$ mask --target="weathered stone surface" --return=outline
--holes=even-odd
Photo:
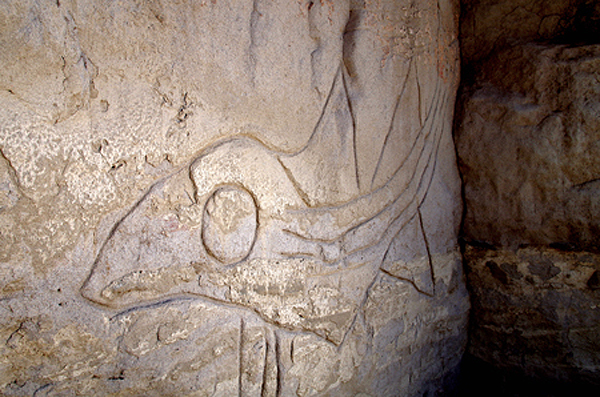
[[[457,146],[465,188],[466,214],[464,224],[464,231],[468,239],[485,241],[495,245],[515,248],[522,244],[556,244],[575,247],[598,248],[600,231],[600,86],[600,45],[578,47],[525,45],[509,49],[494,56],[493,60],[484,70],[480,79],[487,81],[463,98],[463,118],[456,133]]]
[[[600,87],[598,83],[600,75],[600,3],[596,0],[463,0],[461,4],[461,51],[463,68],[461,94],[458,104],[455,137],[461,173],[464,183],[465,213],[463,228],[465,240],[479,248],[467,247],[466,262],[473,305],[469,353],[501,370],[494,378],[518,376],[513,387],[521,395],[522,380],[531,380],[532,385],[544,384],[549,393],[563,395],[552,387],[566,381],[565,391],[578,381],[600,384],[597,357],[600,353],[599,345],[580,341],[597,339],[597,297],[593,288],[595,277],[590,271],[597,263],[596,253],[600,247],[600,156]],[[545,393],[531,388],[533,394]]]
[[[590,43],[598,43],[600,30],[600,4],[595,0],[461,0],[461,25],[460,30],[462,59],[467,64],[483,60],[497,52],[516,44],[550,41],[575,44]]]
[[[457,366],[465,346],[468,303],[456,240],[461,211],[459,182],[450,130],[457,79],[457,6],[451,1],[361,3],[340,1],[135,2],[137,1],[13,1],[0,6],[0,245],[0,338],[0,395],[156,395],[201,396],[418,395],[439,393]]]
[[[472,299],[473,320],[470,325],[470,353],[500,368],[522,368],[527,375],[538,377],[600,384],[600,309],[600,291],[598,281],[600,270],[600,256],[589,252],[567,252],[544,248],[524,248],[516,251],[492,250],[467,246],[465,257],[468,270],[467,276]]]
[[[202,222],[202,239],[205,248],[208,253],[225,264],[235,263],[247,257],[253,246],[256,236],[256,231],[258,222],[256,205],[251,195],[243,189],[235,187],[221,187],[214,192],[206,202]]]

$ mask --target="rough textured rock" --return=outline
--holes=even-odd
[[[0,393],[7,395],[189,395],[200,396],[417,395],[441,393],[445,382],[455,371],[465,345],[467,301],[456,238],[461,211],[459,182],[450,130],[458,77],[457,6],[453,1],[396,2],[291,1],[175,2],[33,1],[11,1],[0,6],[0,246],[0,338]]]
[[[462,30],[465,46],[463,53],[470,65],[461,96],[455,134],[460,168],[464,184],[465,211],[463,231],[467,244],[465,259],[473,305],[468,353],[498,368],[543,380],[600,385],[598,331],[598,251],[600,244],[600,50],[596,34],[585,34],[597,30],[584,22],[598,18],[598,1],[525,2],[508,0],[492,2],[467,2],[475,6],[464,10],[468,17]],[[480,43],[475,40],[477,31],[482,33]],[[501,26],[497,31],[488,27]]]
[[[568,252],[545,248],[523,248],[516,251],[482,249],[477,247],[467,246],[465,258],[468,270],[467,276],[472,299],[473,320],[470,326],[470,353],[500,368],[521,368],[527,375],[538,378],[548,378],[565,381],[583,381],[587,383],[600,384],[600,310],[600,255],[582,252]]]
[[[526,45],[509,49],[496,55],[481,75],[487,81],[464,97],[462,117],[456,136],[461,168],[463,174],[466,210],[464,224],[464,233],[468,239],[485,241],[494,245],[515,248],[522,244],[557,245],[594,249],[600,247],[600,125],[600,46],[596,45],[578,47]]]
[[[513,45],[534,42],[558,42],[575,44],[590,43],[598,43],[600,30],[600,4],[595,0],[461,0],[461,24],[460,31],[462,60],[465,64],[476,63],[485,59],[496,52]]]

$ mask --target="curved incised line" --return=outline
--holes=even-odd
[[[371,181],[371,189],[372,189],[379,170],[388,141],[390,136],[393,131],[394,124],[398,111],[400,102],[404,95],[409,77],[413,66],[413,57],[411,57],[409,61],[409,65],[406,76],[403,83],[400,93],[397,98],[391,120],[390,121],[390,125],[386,134],[378,159]]]
[[[432,121],[447,101],[447,92],[442,95],[437,91],[435,102],[437,106],[433,106],[428,116],[426,126],[419,135],[405,161],[397,168],[392,177],[386,184],[369,194],[361,196],[342,205],[333,207],[324,207],[307,210],[289,210],[284,216],[285,222],[293,226],[293,218],[304,221],[294,227],[288,229],[308,239],[317,239],[325,241],[332,241],[356,227],[376,217],[389,206],[398,201],[413,185],[413,180],[418,171],[426,166],[423,162],[424,158],[429,160],[430,156],[423,156],[425,151],[430,155],[436,145],[432,142],[425,142],[431,131],[435,129],[434,134],[434,141],[440,138],[442,133],[441,128],[434,128]],[[333,225],[329,222],[320,222],[321,217],[329,219],[350,219],[343,225],[338,224]],[[407,171],[403,166],[411,159],[415,164],[408,179],[406,172],[400,173],[401,168]],[[307,232],[302,230],[303,224],[312,227],[319,224],[317,231]]]

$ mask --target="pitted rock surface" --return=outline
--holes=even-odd
[[[171,1],[9,1],[0,6],[0,307],[0,395],[216,396],[415,395],[441,392],[458,365],[466,343],[467,297],[456,236],[461,215],[460,186],[450,129],[458,80],[457,5],[455,1],[226,1],[169,2]]]

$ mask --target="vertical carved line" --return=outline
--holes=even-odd
[[[279,336],[277,331],[273,331],[275,342],[275,355],[276,363],[275,368],[277,372],[276,379],[276,391],[275,396],[280,397],[281,393],[283,372],[281,369],[281,360],[280,343]]]
[[[260,14],[258,10],[258,0],[253,0],[252,6],[252,10],[250,14],[249,23],[249,37],[250,41],[248,51],[248,58],[250,78],[252,86],[254,87],[256,83],[256,74],[257,62],[256,57],[255,50],[257,46],[257,27]]]
[[[383,156],[390,136],[393,131],[394,127],[394,123],[397,115],[400,102],[405,92],[408,80],[410,76],[411,70],[413,66],[413,58],[411,57],[409,61],[409,65],[400,93],[397,97],[389,127],[384,140],[373,175],[371,181],[371,188],[372,190],[383,158]]]
[[[431,277],[432,283],[432,292],[435,297],[435,277],[433,267],[431,252],[427,236],[425,230],[421,210],[420,205],[417,210],[418,220],[419,218],[419,223],[426,249],[428,258],[429,269]],[[433,180],[433,174],[432,177]]]
[[[297,155],[301,153],[307,149],[313,139],[317,134],[320,127],[323,122],[324,117],[326,113],[337,84],[339,84],[338,80],[342,72],[341,68],[342,66],[340,65],[337,70],[332,83],[327,97],[322,108],[318,119],[309,138],[304,146],[295,152],[293,153],[281,153],[280,156],[283,157],[292,157]]]
[[[240,317],[240,321],[239,344],[239,354],[238,352],[239,360],[239,364],[238,387],[238,397],[242,397],[243,391],[242,377],[243,375],[243,349],[244,337],[243,339],[244,331],[244,322],[243,317]]]
[[[351,117],[352,127],[352,147],[353,153],[354,169],[356,181],[356,185],[359,192],[361,191],[358,163],[357,151],[356,122],[347,84],[346,77],[347,70],[343,63],[340,67],[342,70],[342,82],[345,96],[349,112]]]
[[[268,369],[268,361],[271,348],[270,347],[270,343],[269,339],[266,334],[264,337],[265,345],[265,349],[263,367],[263,372],[261,388],[261,394],[260,392],[261,397],[266,397],[267,395],[267,391]]]

